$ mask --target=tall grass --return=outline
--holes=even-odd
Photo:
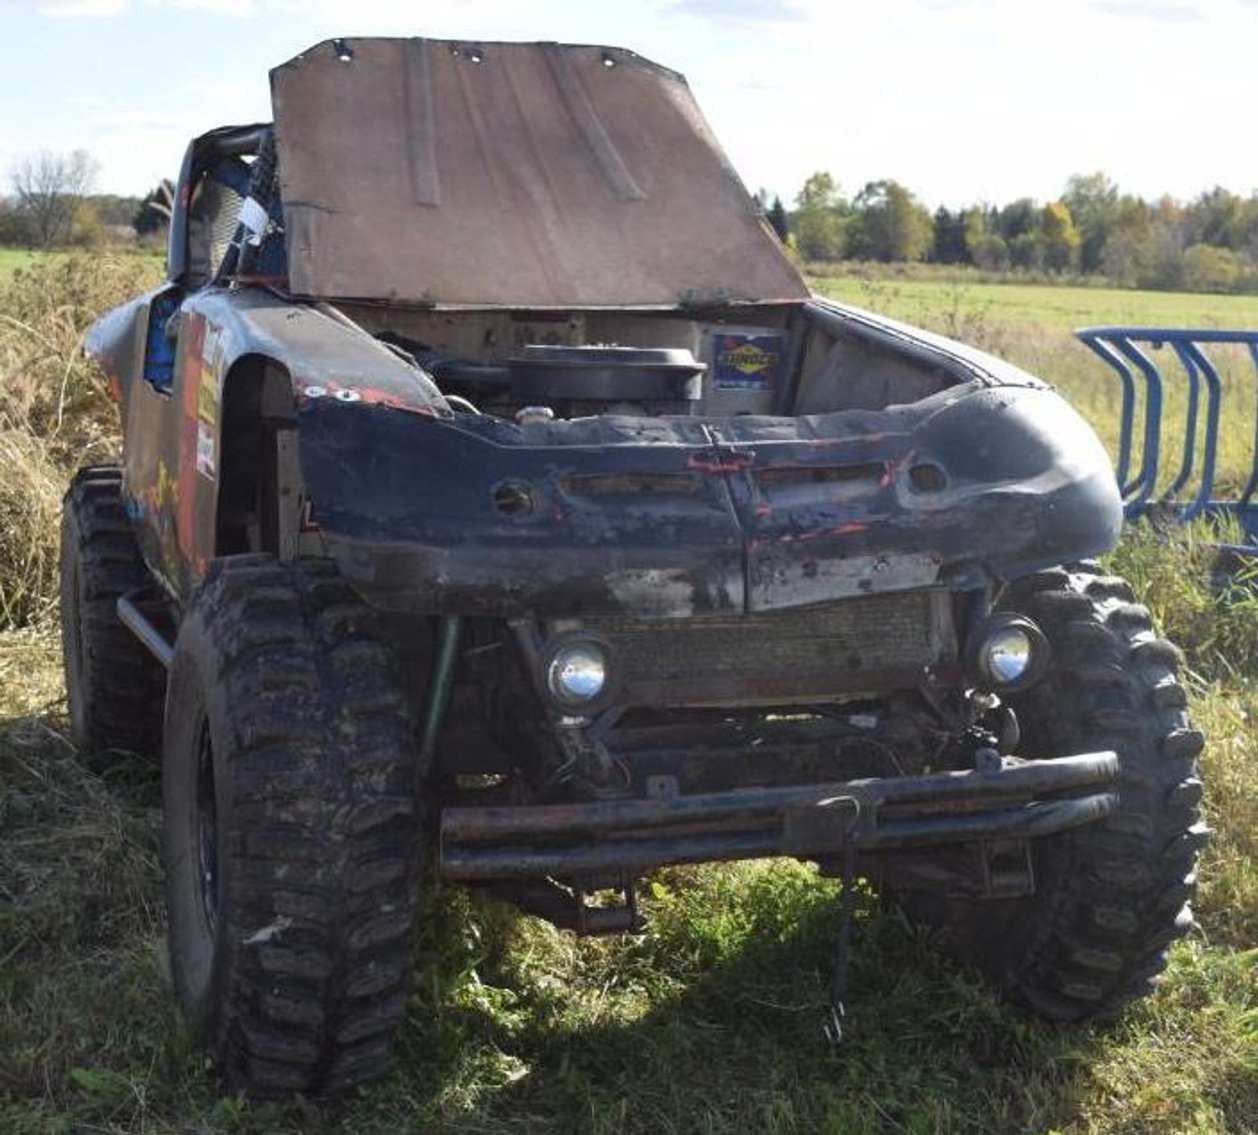
[[[1243,538],[1238,525],[1225,519],[1213,522],[1203,520],[1187,525],[1140,523],[1127,526],[1122,542],[1109,559],[1113,571],[1127,578],[1149,608],[1160,630],[1185,652],[1197,674],[1207,681],[1246,682],[1258,669],[1258,563],[1229,563],[1219,557],[1218,543],[1241,543]]]
[[[74,466],[111,458],[119,446],[116,415],[95,369],[82,358],[79,347],[82,334],[92,320],[156,278],[154,261],[129,255],[83,254],[36,258],[0,284],[0,488],[0,629],[25,626],[53,618],[56,592],[55,565],[60,498]]]

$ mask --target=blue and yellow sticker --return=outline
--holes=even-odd
[[[714,385],[716,389],[727,390],[770,391],[774,387],[781,356],[781,336],[728,333],[714,336]]]

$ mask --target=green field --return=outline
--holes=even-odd
[[[1113,456],[1117,454],[1120,388],[1114,372],[1077,341],[1073,332],[1080,327],[1104,325],[1244,329],[1258,328],[1258,296],[1215,296],[1088,287],[929,281],[907,279],[816,276],[810,280],[816,291],[838,300],[927,327],[978,346],[1015,363],[1056,386],[1089,419]],[[1210,350],[1226,383],[1221,418],[1218,483],[1225,491],[1238,489],[1249,474],[1253,456],[1253,422],[1258,409],[1258,386],[1254,366],[1241,347],[1224,347]],[[1185,428],[1186,385],[1181,367],[1166,353],[1154,356],[1166,379],[1161,445],[1164,453],[1178,455]],[[1164,460],[1162,486],[1171,481],[1175,469]]]
[[[810,280],[817,291],[843,301],[877,310],[911,322],[947,322],[954,316],[962,323],[979,319],[1006,326],[1025,326],[1070,331],[1086,325],[1109,324],[1182,327],[1258,327],[1258,296],[1140,291],[1103,287],[1079,287],[1012,283],[942,282],[905,279],[813,276]]]
[[[17,269],[30,263],[36,254],[26,250],[0,247],[0,284],[4,281]]]
[[[346,1102],[256,1105],[224,1092],[175,1010],[166,961],[159,838],[160,776],[138,758],[102,778],[85,771],[67,743],[55,611],[56,508],[69,466],[113,441],[106,403],[72,360],[83,322],[66,323],[66,312],[97,310],[137,287],[136,265],[88,262],[47,269],[24,294],[8,296],[22,318],[0,327],[0,601],[9,594],[25,628],[0,633],[0,1133],[16,1135],[468,1133],[938,1133],[1101,1135],[1256,1135],[1258,1128],[1258,692],[1258,600],[1242,589],[1222,600],[1208,585],[1210,562],[1195,533],[1170,545],[1137,532],[1112,559],[1187,652],[1192,711],[1210,741],[1203,757],[1207,816],[1216,835],[1202,858],[1196,929],[1176,946],[1160,990],[1113,1021],[1074,1028],[1043,1023],[1001,1003],[971,971],[942,959],[931,940],[867,890],[858,900],[848,1035],[837,1049],[822,1038],[823,1013],[834,956],[835,885],[796,863],[668,870],[651,878],[641,898],[649,929],[630,938],[580,940],[500,905],[433,882],[426,893],[413,992],[392,1075]],[[1073,325],[1114,321],[1231,323],[1258,326],[1258,301],[1066,288],[816,280],[830,294],[977,341],[1071,389],[1107,436],[1115,432],[1105,373],[1069,335]]]
[[[72,253],[61,251],[44,252],[0,246],[0,286],[4,285],[17,269],[28,268],[42,264],[61,264],[76,258],[99,256],[132,258],[141,263],[160,267],[164,254],[163,248],[147,245],[125,245],[120,248],[102,252]]]

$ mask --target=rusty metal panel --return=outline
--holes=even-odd
[[[371,39],[325,42],[271,72],[291,287],[296,294],[426,304],[559,308],[803,299],[807,290],[714,139],[682,76],[623,50],[591,46],[489,43],[471,46],[438,39]]]

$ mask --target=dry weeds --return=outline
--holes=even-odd
[[[75,467],[116,455],[119,439],[116,412],[107,397],[101,376],[81,354],[81,336],[94,318],[155,281],[159,271],[153,259],[131,255],[85,253],[41,259],[18,271],[0,288],[0,484],[0,630],[49,623],[55,620],[57,539],[61,495]]]

